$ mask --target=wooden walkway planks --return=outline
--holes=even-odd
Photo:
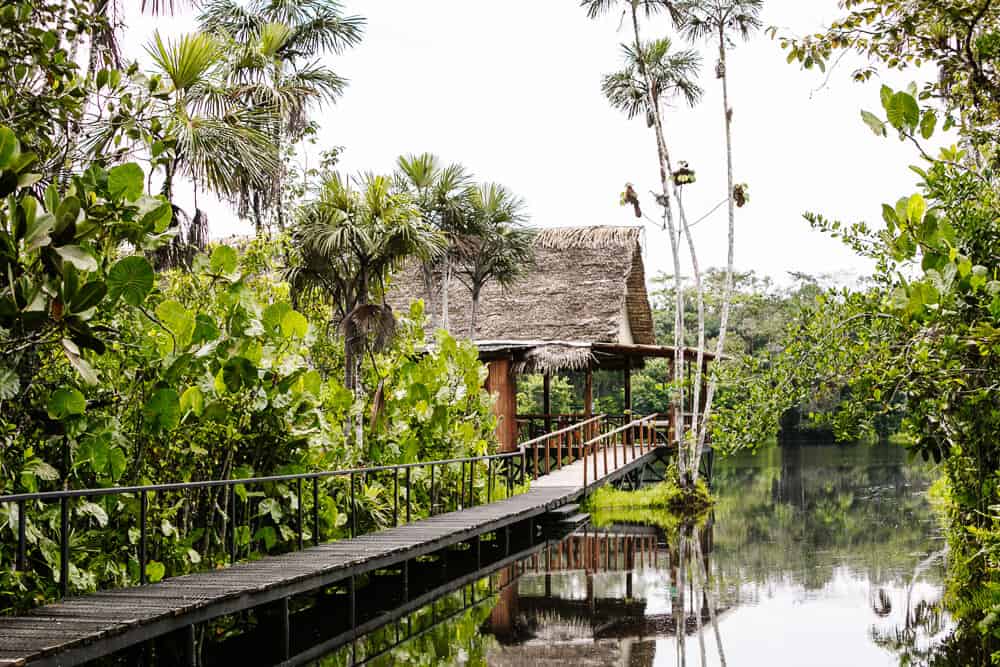
[[[195,624],[326,586],[358,574],[387,567],[546,513],[584,495],[582,462],[578,462],[533,482],[528,492],[501,501],[435,516],[387,530],[217,570],[175,577],[156,584],[109,591],[72,598],[36,609],[24,616],[0,618],[0,667],[19,667],[23,665],[72,665],[110,654],[146,640]],[[598,479],[597,485],[605,483],[656,457],[653,453],[627,461],[623,451],[618,465]]]

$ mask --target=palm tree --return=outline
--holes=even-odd
[[[678,20],[675,3],[659,2],[644,3],[639,0],[622,0],[631,16],[633,29],[633,44],[623,46],[625,62],[624,69],[603,78],[602,89],[610,103],[631,118],[644,114],[647,124],[654,130],[660,169],[660,192],[656,200],[662,206],[664,226],[668,229],[674,268],[675,310],[675,351],[673,363],[675,393],[672,408],[676,424],[683,424],[684,396],[684,301],[680,252],[680,231],[687,232],[699,301],[699,322],[704,322],[699,273],[678,185],[670,179],[673,168],[665,136],[662,107],[670,99],[679,96],[692,105],[700,99],[701,90],[694,80],[700,66],[700,57],[690,50],[672,54],[670,41],[665,38],[643,43],[640,34],[639,13],[641,8],[647,15],[660,11],[668,11],[674,20]],[[593,18],[613,8],[615,3],[592,0],[584,3]],[[682,428],[675,430],[679,452],[679,469],[683,478],[690,466],[681,443]],[[675,224],[673,208],[676,203],[680,216],[680,228]],[[696,374],[700,374],[702,366],[699,358]]]
[[[522,226],[526,219],[524,202],[503,186],[491,183],[472,188],[467,193],[473,232],[458,240],[456,251],[456,277],[470,292],[472,303],[468,337],[475,340],[475,335],[481,291],[488,283],[495,282],[504,288],[511,287],[534,261],[533,244],[535,231]]]
[[[604,77],[601,90],[612,106],[626,114],[629,120],[643,114],[649,127],[654,126],[653,110],[650,106],[650,97],[655,108],[671,98],[679,97],[690,106],[695,106],[701,99],[703,92],[696,80],[701,64],[700,54],[692,50],[671,52],[672,42],[667,38],[659,38],[642,44],[640,53],[634,46],[623,44],[622,48],[625,66],[622,70]],[[647,95],[647,75],[651,85],[651,92]]]
[[[331,322],[339,326],[344,336],[345,384],[359,401],[364,395],[361,372],[363,357],[388,344],[394,334],[395,320],[392,310],[383,300],[389,278],[411,256],[425,261],[442,251],[443,240],[436,230],[422,218],[417,208],[406,194],[394,191],[390,177],[368,174],[352,178],[334,173],[323,184],[318,198],[297,210],[293,236],[296,257],[285,273],[295,300],[313,293],[331,306]],[[357,446],[364,444],[360,415],[355,424]]]
[[[447,252],[421,264],[426,293],[430,302],[428,306],[432,320],[438,315],[436,325],[445,329],[449,329],[448,298],[456,241],[469,231],[465,201],[471,182],[471,176],[462,164],[443,165],[439,157],[429,153],[398,157],[395,179],[397,189],[409,194],[419,210],[424,220],[435,227],[446,238]],[[440,310],[436,311],[434,299],[440,295]],[[439,271],[441,275],[440,286],[435,279],[435,275]]]
[[[726,281],[721,311],[720,326],[716,352],[720,358],[723,353],[732,297],[734,261],[735,231],[735,187],[733,171],[732,128],[732,110],[729,104],[727,59],[726,51],[736,45],[729,35],[734,33],[744,40],[748,40],[751,34],[762,27],[760,13],[763,7],[763,0],[685,0],[680,10],[682,16],[680,24],[685,34],[691,41],[717,38],[719,54],[716,73],[722,84],[727,162],[728,234],[728,251]],[[707,389],[704,420],[710,417],[716,385],[714,376]],[[707,428],[699,436],[696,456],[700,456],[701,450],[704,446]]]
[[[195,215],[187,236],[187,245],[201,250],[207,238],[207,219],[198,208],[197,199],[199,188],[203,187],[223,197],[235,199],[247,183],[264,188],[280,166],[276,149],[264,130],[270,117],[265,109],[247,108],[218,77],[222,62],[223,46],[215,37],[204,33],[194,33],[165,41],[157,31],[147,50],[154,64],[154,73],[169,83],[166,95],[152,97],[150,124],[161,128],[160,134],[173,144],[172,159],[165,163],[163,194],[172,201],[175,178],[180,174],[193,182],[195,197]],[[177,264],[170,256],[178,253],[181,260],[187,255],[175,243],[161,259],[166,266]],[[183,244],[185,240],[178,236],[177,242]]]
[[[240,99],[251,108],[268,109],[274,116],[266,131],[281,154],[301,140],[311,126],[310,114],[321,105],[336,102],[348,83],[318,59],[329,53],[339,54],[360,42],[365,21],[360,17],[343,15],[340,4],[333,0],[257,0],[246,6],[233,0],[212,0],[204,6],[199,18],[200,29],[226,41],[228,48],[226,80],[235,88]],[[250,181],[244,183],[239,201],[242,215],[252,214],[259,234],[264,226],[264,212],[271,212],[279,229],[285,228],[284,193],[285,172],[282,167],[266,188],[258,188]]]

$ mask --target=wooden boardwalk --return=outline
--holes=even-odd
[[[110,654],[177,630],[327,586],[357,575],[388,567],[532,519],[580,498],[591,488],[619,478],[659,457],[656,450],[634,458],[628,448],[621,446],[616,466],[612,465],[604,475],[603,461],[596,485],[591,478],[588,489],[583,489],[583,463],[579,461],[532,482],[530,491],[501,501],[444,514],[356,538],[327,543],[304,550],[215,570],[172,578],[156,584],[97,593],[67,599],[37,609],[23,616],[0,618],[0,667],[31,665],[75,665]]]

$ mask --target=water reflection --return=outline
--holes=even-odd
[[[928,663],[950,627],[940,605],[944,559],[938,529],[925,494],[934,473],[921,466],[906,464],[904,452],[893,447],[809,447],[774,448],[756,456],[726,461],[718,468],[715,486],[719,502],[713,517],[702,527],[676,527],[668,516],[651,514],[644,519],[660,531],[653,565],[623,572],[601,566],[557,575],[526,573],[519,586],[523,634],[514,645],[500,645],[488,656],[490,664],[568,664],[583,659],[602,664],[653,665],[888,665]],[[634,512],[595,514],[596,531],[627,532],[638,518]],[[581,598],[581,580],[592,580],[593,597]]]
[[[200,626],[195,634],[155,642],[139,651],[145,665],[178,664],[179,646],[197,642],[200,665],[452,665],[734,665],[899,665],[944,664],[935,654],[952,627],[940,604],[946,555],[926,493],[935,473],[922,464],[907,464],[903,450],[893,447],[786,446],[719,462],[714,483],[718,502],[712,515],[699,526],[681,526],[668,514],[623,510],[594,514],[591,526],[562,536],[530,523],[295,597],[284,607],[263,607]],[[107,660],[103,664],[135,664],[134,653]]]

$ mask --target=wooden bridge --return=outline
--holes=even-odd
[[[651,416],[609,429],[598,416],[522,444],[516,453],[479,458],[289,476],[142,487],[83,490],[0,496],[0,503],[15,503],[19,509],[18,568],[24,569],[26,511],[32,503],[59,502],[61,507],[61,585],[65,591],[69,572],[69,500],[124,492],[141,498],[140,572],[146,572],[146,497],[155,492],[212,485],[234,490],[237,485],[275,481],[296,482],[298,489],[299,551],[210,571],[175,577],[156,583],[66,598],[17,617],[0,618],[0,667],[27,665],[75,665],[115,653],[173,633],[188,633],[187,664],[198,665],[194,627],[213,619],[267,605],[278,609],[283,649],[276,663],[301,664],[291,640],[289,599],[330,585],[348,585],[350,619],[355,627],[355,577],[390,568],[400,569],[404,605],[410,604],[409,568],[414,559],[465,543],[479,555],[485,544],[510,558],[512,532],[528,533],[528,542],[535,543],[537,520],[572,522],[580,519],[572,506],[595,487],[630,476],[666,455],[664,425]],[[352,497],[356,476],[387,471],[392,473],[396,490],[395,514],[398,521],[400,472],[405,472],[406,524],[373,533],[303,548],[302,483],[312,483],[315,500],[321,476],[350,476]],[[410,469],[431,466],[432,494],[434,466],[462,462],[464,499],[465,461],[468,465],[471,490],[476,468],[487,464],[491,500],[495,474],[504,476],[509,490],[520,482],[529,487],[526,493],[409,522]]]

